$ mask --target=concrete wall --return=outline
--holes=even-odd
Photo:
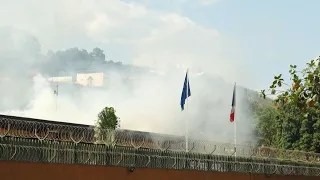
[[[86,86],[90,85],[91,86],[102,86],[104,82],[104,73],[77,73],[77,83],[81,85]],[[89,78],[91,77],[91,83],[89,79]]]
[[[51,82],[72,82],[72,76],[61,76],[57,77],[49,77],[47,80]]]
[[[210,172],[190,171],[169,170],[159,169],[137,169],[133,172],[129,172],[128,168],[117,167],[95,166],[76,165],[58,164],[25,163],[0,161],[0,171],[1,179],[8,180],[80,180],[92,180],[90,179],[99,180],[211,180],[215,179],[220,180],[288,180],[319,180],[319,177],[310,177],[288,176],[272,176],[269,178],[262,174],[258,175],[227,173]]]

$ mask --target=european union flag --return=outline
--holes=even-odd
[[[188,72],[187,70],[186,74],[183,87],[181,98],[180,105],[181,105],[181,109],[183,112],[184,108],[185,102],[187,98],[191,96],[190,84],[189,83]]]

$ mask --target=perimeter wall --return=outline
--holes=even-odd
[[[95,166],[83,165],[55,164],[35,163],[31,163],[7,161],[0,161],[0,171],[1,179],[8,180],[80,180],[92,180],[90,179],[99,180],[216,180],[281,180],[319,180],[319,177],[293,176],[272,176],[268,177],[263,174],[249,174],[235,173],[213,172],[189,171],[176,170],[154,169],[139,168],[130,173],[129,168],[119,167]]]

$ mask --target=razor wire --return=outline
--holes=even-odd
[[[320,167],[312,166],[302,166],[291,164],[273,164],[263,161],[249,161],[248,159],[236,160],[233,158],[215,156],[199,155],[184,153],[159,153],[159,151],[146,150],[136,150],[128,148],[112,148],[103,145],[85,144],[80,144],[57,142],[45,142],[47,143],[36,141],[30,141],[28,145],[4,144],[0,143],[0,160],[7,161],[51,163],[77,164],[107,166],[116,166],[132,168],[161,168],[178,170],[193,170],[204,171],[227,172],[253,173],[263,173],[269,175],[289,175],[312,176],[320,176]]]
[[[8,137],[27,138],[36,139],[41,141],[46,140],[50,140],[62,142],[73,142],[74,144],[83,143],[103,144],[107,146],[118,147],[128,147],[136,149],[142,148],[159,150],[164,152],[168,151],[177,152],[185,152],[212,155],[232,156],[253,158],[269,160],[276,160],[320,164],[320,154],[300,151],[279,149],[268,147],[260,147],[245,145],[238,145],[208,141],[189,139],[188,149],[186,149],[185,141],[184,137],[144,132],[125,130],[108,130],[98,131],[92,126],[65,124],[59,122],[39,121],[33,121],[32,119],[26,118],[7,116],[0,115],[0,138]]]

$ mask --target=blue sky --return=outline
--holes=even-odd
[[[289,64],[296,64],[301,67],[308,61],[319,55],[320,49],[318,43],[320,39],[320,28],[318,10],[320,6],[320,1],[314,0],[303,1],[301,0],[271,0],[267,1],[245,0],[219,0],[221,1],[207,5],[203,5],[196,1],[187,1],[180,4],[178,11],[192,20],[204,26],[217,29],[225,36],[235,41],[237,46],[241,46],[244,51],[242,59],[234,59],[234,61],[246,61],[253,65],[254,72],[258,74],[262,81],[258,86],[265,86],[265,80],[270,81],[273,75],[279,73],[287,74]],[[151,7],[156,8],[166,8],[165,3],[157,7],[160,3],[156,3]]]
[[[44,52],[50,49],[55,50],[76,47],[90,49],[98,46],[106,51],[108,59],[139,65],[165,68],[178,65],[192,67],[219,74],[228,81],[236,81],[250,88],[259,89],[267,87],[272,80],[273,75],[280,73],[287,74],[289,65],[296,64],[301,67],[308,61],[320,54],[318,46],[320,27],[317,14],[320,1],[312,0],[305,1],[299,0],[271,0],[267,1],[247,0],[128,0],[94,0],[72,1],[59,0],[53,1],[31,0],[27,2],[22,0],[0,1],[0,26],[9,26],[30,32],[38,38]],[[202,3],[211,1],[213,3]]]

